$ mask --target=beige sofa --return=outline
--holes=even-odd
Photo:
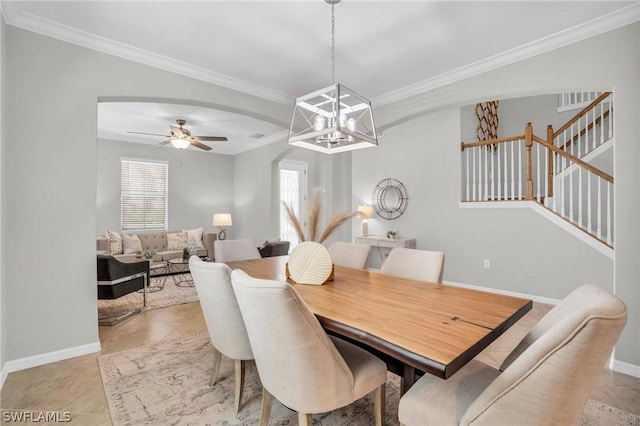
[[[96,239],[96,247],[98,254],[110,254],[122,261],[134,261],[141,258],[141,254],[147,252],[153,254],[153,261],[166,261],[170,259],[182,257],[183,252],[183,248],[169,250],[169,241],[167,235],[179,233],[184,231],[151,232],[131,233],[118,233],[122,240],[136,235],[140,242],[142,253],[138,253],[138,250],[131,252],[131,246],[129,246],[129,252],[125,252],[128,244],[123,244],[123,251],[113,252],[110,242],[107,236],[108,232],[104,235],[98,235]],[[197,244],[197,255],[203,257],[214,258],[214,241],[218,238],[215,233],[202,232],[202,239],[201,244]]]

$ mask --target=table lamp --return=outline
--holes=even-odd
[[[220,231],[217,237],[220,240],[226,240],[226,227],[232,226],[232,219],[231,214],[214,214],[213,219],[213,226],[217,226]]]
[[[362,235],[363,237],[369,235],[368,226],[368,221],[366,220],[373,218],[373,207],[370,205],[359,205],[357,211],[358,217],[363,219],[361,227]]]

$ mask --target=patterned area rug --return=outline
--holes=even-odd
[[[154,309],[198,301],[197,293],[195,287],[179,287],[175,285],[174,276],[166,276],[164,277],[152,277],[151,282],[151,286],[157,286],[164,282],[164,288],[161,290],[147,293],[147,310]],[[104,319],[116,317],[143,306],[143,293],[133,292],[119,298],[111,300],[98,300],[98,319]],[[178,280],[182,279],[183,275],[176,275]],[[190,274],[184,274],[184,277],[190,278]]]
[[[208,386],[213,356],[208,335],[202,333],[171,341],[166,341],[118,353],[100,356],[98,360],[113,424],[117,426],[146,424],[161,425],[257,425],[260,413],[261,388],[254,362],[247,363],[243,402],[239,413],[233,412],[233,362],[223,357],[218,384],[212,387]],[[313,425],[373,425],[373,402],[369,396],[347,407],[328,413],[313,416]],[[590,400],[583,414],[581,426],[640,426],[640,417],[595,401]],[[398,425],[397,411],[399,396],[399,378],[389,373],[386,389],[386,425]],[[297,425],[297,414],[274,400],[269,425]]]

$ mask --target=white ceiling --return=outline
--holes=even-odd
[[[330,84],[330,6],[321,0],[237,1],[32,1],[2,2],[2,11],[8,23],[26,29],[276,101],[293,104],[293,98]],[[336,80],[372,100],[374,107],[577,41],[640,19],[640,1],[382,1],[344,0],[336,6]],[[144,104],[130,105],[118,104],[103,108],[109,117],[100,120],[100,133],[114,139],[138,142],[126,130],[165,134],[177,118],[184,118],[193,134],[229,137],[229,143],[212,143],[215,152],[233,154],[258,146],[260,140],[249,138],[249,134],[257,132],[270,136],[287,130],[263,122],[214,110],[207,112],[202,108]]]

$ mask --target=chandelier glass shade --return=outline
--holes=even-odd
[[[378,145],[371,102],[343,85],[335,82],[335,4],[341,0],[324,0],[332,6],[331,32],[332,36],[331,45],[331,67],[332,84],[327,87],[297,98],[295,104],[290,129],[288,143],[297,146],[325,153],[336,153],[370,147]]]

